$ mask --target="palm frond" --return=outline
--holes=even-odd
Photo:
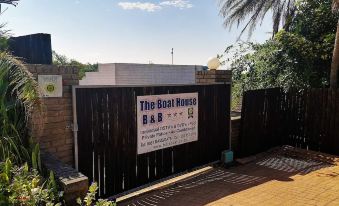
[[[8,158],[18,161],[26,157],[25,152],[21,149],[24,142],[23,141],[26,131],[26,123],[34,108],[40,108],[39,93],[38,85],[32,75],[20,60],[5,52],[0,52],[0,112],[0,160]]]
[[[18,4],[19,0],[0,0],[0,4],[8,4],[16,6]]]
[[[5,72],[8,76],[10,86],[11,94],[15,95],[16,99],[22,103],[28,115],[33,110],[33,106],[40,103],[39,98],[39,88],[37,83],[31,74],[21,61],[17,58],[5,52],[0,52],[0,71]]]
[[[235,24],[239,27],[243,23],[246,21],[244,28],[243,28],[239,37],[246,31],[248,30],[249,38],[259,22],[261,24],[266,15],[272,10],[273,26],[272,30],[274,35],[279,29],[279,26],[283,23],[287,22],[286,20],[292,15],[295,7],[295,0],[219,0],[220,14],[224,19],[224,26],[230,28]]]

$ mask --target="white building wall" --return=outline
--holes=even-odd
[[[86,77],[80,81],[80,85],[144,85],[167,84],[194,84],[196,81],[195,72],[203,69],[203,66],[185,65],[169,65],[147,64],[133,64],[118,63],[114,64],[99,64],[99,71],[86,73]]]
[[[85,77],[81,80],[79,82],[80,85],[116,85],[115,70],[115,64],[100,64],[98,68],[98,72],[86,72]]]
[[[130,85],[167,84],[195,84],[195,72],[197,68],[194,66],[167,65],[145,64],[116,64],[116,83],[119,85]]]

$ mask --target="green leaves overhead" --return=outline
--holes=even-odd
[[[91,63],[84,64],[74,59],[70,59],[68,58],[64,55],[59,54],[54,51],[53,52],[53,63],[54,65],[65,66],[74,66],[78,68],[79,68],[79,79],[81,79],[85,77],[85,73],[88,72],[94,72],[98,70],[98,64],[89,64]]]
[[[19,0],[0,0],[0,4],[10,4],[16,6],[18,4]]]
[[[287,26],[291,21],[293,17],[295,10],[295,0],[219,0],[220,10],[220,14],[224,19],[224,26],[231,28],[232,25],[236,24],[239,27],[244,21],[245,25],[242,30],[241,35],[246,31],[248,31],[250,37],[257,24],[261,24],[263,20],[268,13],[272,13],[273,26],[272,31],[273,35],[277,33],[280,25]]]
[[[284,87],[286,90],[292,87],[304,88],[311,87],[319,88],[329,86],[329,77],[337,23],[338,15],[332,13],[332,0],[298,0],[295,6],[295,12],[291,21],[287,27],[276,33],[274,37],[262,44],[250,43],[239,43],[226,49],[222,59],[224,59],[227,66],[233,70],[233,96],[238,103],[242,93],[245,89],[246,90],[274,87]]]
[[[299,34],[311,41],[321,42],[325,39],[328,34],[334,35],[336,32],[336,27],[339,15],[337,14],[333,14],[331,11],[332,0],[300,0],[296,5],[296,13],[293,20],[289,26],[289,31],[295,33]]]

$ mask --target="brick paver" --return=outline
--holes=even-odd
[[[237,166],[227,169],[220,167],[214,168],[192,177],[180,181],[170,185],[124,201],[117,205],[150,206],[162,206],[183,205],[187,206],[196,205],[213,205],[217,206],[226,205],[287,205],[328,205],[339,206],[339,161],[336,157],[327,155],[288,148],[276,150],[265,155],[260,155],[257,160],[245,165]]]

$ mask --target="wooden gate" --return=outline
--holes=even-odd
[[[272,147],[284,145],[289,145],[300,148],[323,152],[339,156],[339,90],[333,89],[292,89],[288,91],[278,88],[267,89],[248,91],[243,94],[242,119],[238,151],[237,156],[243,157],[266,151]]]
[[[73,89],[73,93],[76,104],[75,114],[78,127],[76,153],[78,170],[88,176],[91,182],[98,182],[99,188],[99,196],[106,197],[118,194],[157,180],[219,160],[223,150],[229,149],[230,117],[230,84],[216,84],[214,85],[159,86],[104,87],[93,88],[78,86]],[[137,155],[137,96],[168,94],[192,93],[197,92],[199,96],[198,104],[199,110],[198,141],[139,155]]]

